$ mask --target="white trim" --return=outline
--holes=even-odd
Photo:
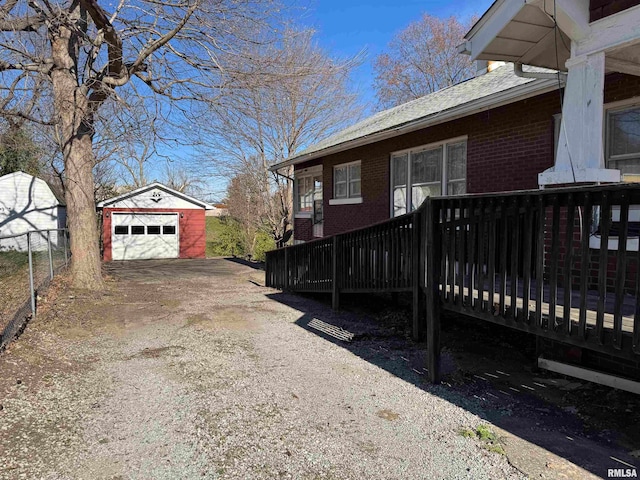
[[[294,170],[293,200],[294,214],[294,218],[300,218],[302,219],[313,218],[313,202],[316,200],[312,200],[312,210],[303,212],[297,211],[299,204],[299,194],[298,189],[299,181],[305,178],[311,178],[312,186],[314,188],[313,193],[313,197],[315,197],[315,187],[314,178],[319,176],[323,181],[322,192],[324,197],[324,189],[323,166],[322,164],[315,166]]]
[[[496,108],[554,91],[558,89],[557,80],[535,80],[525,84],[468,102],[450,109],[432,114],[389,129],[363,136],[304,155],[286,160],[270,167],[271,172],[282,168],[303,163],[326,156],[384,140],[458,119],[473,115],[480,112]]]
[[[299,176],[301,177],[314,175],[318,173],[322,173],[322,164],[318,165],[301,169],[295,169],[294,172],[294,179]]]
[[[390,152],[390,156],[396,155],[400,155],[406,153],[413,152],[417,152],[432,149],[436,147],[452,143],[459,143],[464,141],[468,141],[468,135],[462,135],[464,136],[454,137],[450,139],[445,139],[441,141],[435,142],[429,144],[419,145],[418,146],[396,151]]]
[[[441,184],[441,195],[450,195],[445,192],[448,182],[446,165],[447,161],[447,146],[462,143],[464,142],[466,147],[468,147],[468,135],[464,135],[435,142],[401,150],[390,152],[389,156],[390,218],[395,218],[394,191],[394,175],[393,160],[394,156],[407,155],[407,177],[405,187],[407,213],[415,210],[415,208],[409,210],[409,206],[413,207],[412,202],[412,187],[415,186]],[[413,184],[411,176],[411,154],[439,148],[442,148],[442,155],[441,178],[439,182],[430,182],[418,184]],[[463,181],[467,182],[467,175]]]
[[[97,204],[97,208],[104,208],[112,204],[124,199],[136,196],[149,190],[156,188],[163,190],[177,197],[200,206],[206,210],[210,210],[214,208],[213,206],[205,202],[199,200],[170,188],[158,182],[155,182],[150,184],[112,198],[103,201]]]
[[[608,162],[612,158],[609,156],[610,142],[609,133],[610,129],[609,120],[609,113],[613,113],[630,109],[636,107],[640,107],[640,97],[632,97],[628,99],[609,103],[603,105],[603,148],[605,168],[609,168]],[[637,158],[638,154],[634,154],[631,158]],[[615,158],[612,160],[625,160],[622,158]],[[621,180],[624,181],[623,176],[621,172]]]
[[[539,357],[538,360],[538,367],[547,370],[588,381],[637,394],[640,394],[640,382],[634,381],[624,378],[574,365],[567,364]]]
[[[358,197],[333,199],[329,199],[329,205],[338,205],[355,204],[359,204],[363,203],[363,199],[362,196]]]
[[[585,38],[577,43],[572,54],[573,57],[584,55],[588,55],[600,51],[608,51],[640,42],[640,34],[639,30],[640,20],[640,4],[600,19],[591,23],[588,34]]]
[[[332,168],[332,193],[333,197],[330,201],[330,205],[338,205],[344,203],[331,203],[332,201],[347,200],[355,200],[360,199],[360,201],[344,202],[345,203],[362,203],[362,160],[355,160],[357,161],[352,161],[335,165]],[[350,166],[360,165],[360,184],[361,191],[359,196],[350,196],[350,188],[351,180],[349,174]],[[336,198],[335,185],[336,187],[335,174],[336,169],[341,169],[346,167],[346,196]]]
[[[470,52],[471,61],[475,60],[503,29],[520,11],[528,2],[526,1],[500,0],[495,2],[465,36],[466,42],[466,50]]]
[[[603,106],[603,110],[614,110],[623,109],[626,107],[640,106],[640,96],[637,96],[626,99],[613,102],[605,103]]]

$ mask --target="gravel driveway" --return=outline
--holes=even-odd
[[[42,313],[0,358],[0,478],[151,479],[234,478],[259,479],[286,478],[369,479],[460,478],[483,479],[524,478],[525,474],[511,465],[506,456],[489,450],[487,442],[459,434],[464,429],[472,431],[484,422],[458,402],[446,400],[445,386],[432,387],[418,369],[399,375],[364,358],[307,326],[321,312],[325,321],[333,315],[327,308],[309,300],[263,288],[263,272],[229,260],[216,260],[127,262],[109,265],[108,293],[100,295],[69,291],[63,281],[52,288],[50,298],[43,300]]]

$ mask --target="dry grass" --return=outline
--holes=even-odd
[[[12,318],[15,313],[29,297],[28,256],[26,252],[21,252],[9,251],[7,252],[0,252],[0,328],[3,328],[6,323]]]

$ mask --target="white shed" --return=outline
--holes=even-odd
[[[27,241],[24,235],[8,239],[3,237],[21,234],[36,230],[45,230],[65,228],[66,224],[66,207],[56,196],[45,181],[23,172],[16,172],[0,177],[0,250],[15,250],[24,251],[27,247]],[[46,248],[46,233],[32,239],[36,247]],[[53,242],[57,243],[58,237],[54,232],[51,238]]]

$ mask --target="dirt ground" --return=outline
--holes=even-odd
[[[610,468],[631,468],[637,461],[628,442],[620,446],[616,430],[594,430],[577,409],[530,393],[525,387],[568,393],[585,387],[569,381],[536,374],[496,384],[491,376],[511,376],[507,363],[498,370],[492,357],[472,365],[460,349],[448,348],[444,358],[446,375],[442,386],[429,385],[425,377],[423,347],[407,340],[389,318],[356,312],[334,313],[322,302],[265,288],[263,272],[233,259],[125,262],[107,266],[108,290],[99,294],[70,290],[63,276],[56,280],[41,304],[40,314],[0,357],[0,478],[93,479],[254,478],[602,478]]]

